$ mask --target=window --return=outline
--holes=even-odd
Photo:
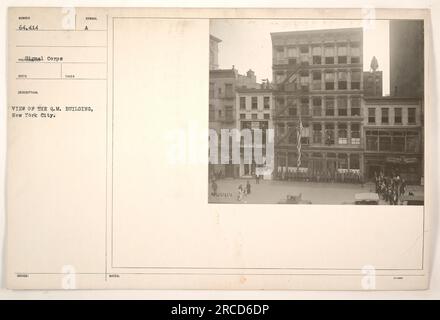
[[[287,98],[287,105],[290,106],[294,106],[296,103],[296,99],[294,98],[295,97],[289,96]]]
[[[418,150],[419,140],[418,133],[416,132],[408,131],[406,135],[406,152],[417,152]]]
[[[265,113],[264,115],[264,119],[269,120],[270,118],[270,114],[269,113]]]
[[[281,63],[283,58],[284,58],[284,48],[280,47],[278,47],[278,49],[277,47],[275,51],[276,57],[276,63]]]
[[[351,89],[354,90],[358,90],[360,89],[361,73],[360,71],[352,71],[351,74]]]
[[[263,99],[264,105],[264,109],[270,109],[270,97],[264,97]]]
[[[361,101],[359,97],[351,97],[351,116],[360,116],[360,105]]]
[[[240,119],[246,119],[246,115],[242,113],[240,115]]]
[[[335,76],[333,72],[329,72],[325,73],[325,89],[328,90],[334,90],[334,80]]]
[[[251,129],[252,125],[253,124],[249,121],[243,121],[241,124],[241,129]]]
[[[295,125],[293,123],[289,123],[288,126],[288,130],[289,134],[288,143],[291,144],[296,144],[297,142],[297,137],[296,130],[297,132]]]
[[[301,144],[309,144],[309,140],[310,140],[308,136],[303,136],[305,135],[301,136]]]
[[[222,116],[222,110],[218,110],[218,117],[221,118]]]
[[[384,124],[388,124],[389,122],[389,109],[387,108],[382,108],[381,111],[381,123]]]
[[[301,115],[309,115],[309,98],[305,97],[307,98],[301,98]]]
[[[318,65],[320,65],[322,60],[321,61],[321,56],[313,56],[313,64]]]
[[[303,46],[300,46],[300,53],[303,54],[307,54],[309,51],[309,47],[305,45],[301,45]]]
[[[322,128],[321,124],[317,123],[316,123],[314,124],[313,125],[313,143],[322,143]]]
[[[215,110],[213,106],[214,105],[209,105],[209,119],[210,121],[214,121],[215,119]]]
[[[338,116],[347,116],[348,112],[347,110],[348,108],[347,101],[347,97],[343,96],[345,97],[338,97]]]
[[[312,89],[315,90],[321,90],[321,83],[322,75],[320,71],[313,71],[312,74]]]
[[[370,124],[374,124],[376,123],[375,108],[368,108],[368,123]]]
[[[279,83],[283,81],[285,76],[284,73],[285,72],[280,71],[278,72],[276,72],[275,77],[276,84],[277,83]]]
[[[402,108],[395,108],[394,111],[394,123],[397,124],[401,124],[402,122]]]
[[[322,63],[321,58],[322,54],[322,50],[320,46],[314,46],[312,49],[312,63],[316,65],[320,65]]]
[[[296,47],[289,47],[287,50],[287,56],[290,58],[296,58],[298,55],[298,51]]]
[[[232,98],[233,96],[233,89],[232,84],[225,84],[225,96],[228,98]]]
[[[296,106],[291,106],[293,107],[289,107],[289,116],[297,116],[297,110]]]
[[[360,144],[360,124],[351,124],[351,144],[358,145]]]
[[[258,109],[258,104],[257,97],[252,97],[251,100],[251,106],[252,110]]]
[[[334,124],[325,124],[325,144],[328,145],[334,145],[335,143],[335,131]]]
[[[300,58],[302,66],[303,65],[308,65],[309,63],[309,58],[307,54],[301,54]]]
[[[347,62],[347,48],[346,44],[340,44],[339,46],[338,44],[337,50],[338,60],[338,64],[346,64]]]
[[[218,96],[221,96],[222,92],[222,88],[218,88]]]
[[[214,98],[214,83],[209,83],[209,98]]]
[[[347,128],[347,124],[338,124],[338,144],[347,144],[348,142]]]
[[[325,64],[334,64],[335,49],[334,46],[325,46]]]
[[[351,154],[350,157],[350,168],[348,169],[353,169],[357,170],[360,169],[360,158],[359,154]]]
[[[405,150],[405,133],[403,132],[393,132],[392,135],[392,139],[391,150],[395,152],[404,152]]]
[[[322,153],[317,152],[313,152],[311,155],[311,157],[316,158],[321,158],[323,157]],[[328,155],[327,156],[328,158]]]
[[[328,116],[334,116],[334,99],[332,98],[326,98],[325,103],[325,115]]]
[[[296,65],[297,63],[297,58],[288,58],[288,64],[291,65]]]
[[[245,108],[246,110],[246,97],[240,97],[240,109],[244,110]]]
[[[233,110],[232,106],[226,106],[225,109],[225,117],[227,121],[229,121],[233,120]]]
[[[301,89],[303,90],[307,90],[309,87],[309,75],[308,71],[301,71],[300,74],[300,81]]]
[[[379,139],[379,151],[391,151],[391,137],[388,132],[380,132]]]
[[[298,154],[294,153],[289,152],[288,155],[288,166],[291,167],[296,167],[297,165],[297,155]]]
[[[347,72],[343,71],[344,72],[338,72],[338,89],[341,90],[346,90],[347,88]]]
[[[347,154],[338,154],[338,169],[348,169],[348,158]]]
[[[258,114],[255,114],[255,113],[251,115],[252,119],[254,120],[258,119]]]
[[[313,116],[321,116],[322,114],[322,98],[320,97],[313,97],[312,101],[313,107]]]
[[[278,124],[277,128],[278,134],[279,135],[281,136],[285,134],[285,127],[284,123],[280,123],[282,124]]]
[[[408,124],[415,124],[416,122],[416,108],[408,108]]]
[[[310,64],[309,63],[309,55],[308,57],[309,50],[309,46],[305,45],[301,45],[303,46],[300,46],[300,58],[301,64],[306,65]]]
[[[357,42],[352,42],[350,45],[350,47],[351,63],[354,64],[360,63],[360,44]]]
[[[277,105],[279,108],[283,108],[285,103],[285,101],[284,97],[279,97],[276,99]]]
[[[366,149],[369,151],[377,151],[378,149],[378,138],[377,131],[375,132],[371,131],[367,131],[366,142]]]
[[[313,71],[312,75],[312,79],[314,80],[318,80],[321,81],[321,72],[319,71]]]

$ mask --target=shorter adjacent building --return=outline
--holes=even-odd
[[[230,130],[236,128],[236,110],[235,106],[236,92],[237,88],[260,88],[261,85],[256,82],[256,78],[254,73],[251,69],[244,75],[239,74],[237,69],[234,66],[230,69],[216,69],[210,70],[209,77],[209,129],[215,130],[220,138],[222,129],[226,129]],[[233,163],[231,155],[228,163],[222,163],[219,156],[218,163],[210,164],[210,174],[215,174],[224,177],[238,177],[239,173],[238,168],[238,164]],[[219,148],[218,155],[221,155]]]
[[[366,178],[373,179],[375,174],[382,172],[386,175],[391,175],[396,172],[403,178],[409,182],[419,184],[423,175],[423,117],[422,104],[421,99],[390,96],[392,97],[364,97],[365,104],[364,113],[364,128],[365,144],[364,163]]]
[[[255,152],[260,152],[264,159],[266,158],[266,149],[267,129],[273,129],[272,113],[273,109],[273,104],[272,89],[267,85],[261,85],[261,88],[237,88],[236,101],[237,122],[236,126],[239,130],[250,129],[252,134],[252,140],[251,145],[247,144],[243,136],[241,137],[240,150],[240,156],[239,177],[251,177],[255,175],[258,167],[263,167],[264,165],[255,160]],[[261,143],[254,149],[255,129],[261,129],[262,136]],[[252,153],[252,159],[246,159],[244,155],[247,147]],[[263,179],[269,179],[272,177],[271,173],[263,176]]]

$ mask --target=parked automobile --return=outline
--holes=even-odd
[[[404,205],[424,205],[424,197],[419,195],[405,195],[404,197],[403,195],[402,201]]]
[[[379,195],[376,193],[357,193],[356,195],[355,193],[355,198],[354,202],[344,202],[343,204],[365,205],[378,205],[380,200]]]

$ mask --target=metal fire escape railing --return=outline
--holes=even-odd
[[[290,71],[286,77],[283,82],[278,85],[278,88],[282,90],[279,91],[285,91],[286,89],[286,85],[293,76],[296,76],[296,79],[294,81],[295,85],[297,88],[297,90],[291,92],[291,96],[292,95],[296,96],[301,95],[305,92],[304,91],[300,89],[298,89],[298,85],[297,81],[299,81],[298,72],[299,71],[304,67],[300,64],[298,65],[297,65],[295,69]],[[283,114],[287,109],[290,105],[286,103],[281,110],[277,110],[274,116],[274,118],[276,118]]]

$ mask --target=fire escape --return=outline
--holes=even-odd
[[[289,97],[295,98],[299,98],[303,96],[308,96],[309,92],[309,87],[307,86],[302,87],[300,81],[300,72],[304,69],[305,65],[301,64],[297,64],[292,70],[289,70],[287,75],[283,81],[277,86],[277,91],[280,93],[288,93]],[[275,142],[275,147],[282,145],[292,135],[296,135],[297,130],[297,126],[285,126],[285,131],[283,135],[276,137]],[[275,108],[274,120],[278,121],[287,119],[293,117],[298,117],[296,116],[290,116],[285,114],[288,109],[294,105],[285,101],[284,105],[280,108]]]

